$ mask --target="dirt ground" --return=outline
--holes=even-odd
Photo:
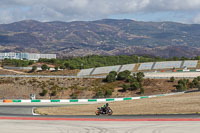
[[[167,96],[152,98],[133,100],[127,101],[113,102],[109,103],[109,104],[113,111],[113,115],[124,115],[145,114],[182,114],[195,113],[200,112],[200,92],[194,92],[192,93],[180,94],[172,96]],[[103,103],[98,103],[100,104],[79,105],[62,107],[57,107],[39,108],[35,111],[38,113],[52,115],[95,115],[95,111],[97,107],[99,107],[103,105]]]

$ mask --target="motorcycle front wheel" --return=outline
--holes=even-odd
[[[113,113],[114,112],[110,109],[108,113],[108,115],[112,115]]]

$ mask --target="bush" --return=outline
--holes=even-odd
[[[136,90],[142,87],[141,83],[139,82],[133,82],[133,84],[132,82],[130,86],[132,87],[129,89],[133,90]]]
[[[101,90],[100,90],[96,93],[96,97],[99,98],[103,98],[104,96],[104,92]]]
[[[127,70],[121,72],[117,75],[117,79],[120,80],[124,80],[128,79],[129,75],[130,77],[131,72]]]
[[[107,76],[105,80],[105,81],[110,83],[116,81],[116,78],[117,72],[113,71],[111,71]]]
[[[130,87],[130,85],[128,84],[123,84],[122,86],[123,90],[121,91],[126,92]]]
[[[58,71],[58,66],[56,66],[55,69],[55,71]]]
[[[170,82],[174,82],[175,80],[175,78],[174,77],[170,77]]]
[[[189,80],[187,79],[181,79],[178,81],[178,85],[176,85],[176,86],[177,91],[181,92],[179,91],[184,91],[188,89],[187,86],[188,88]]]
[[[61,69],[63,70],[66,69],[65,65],[61,65],[60,68]]]
[[[42,70],[44,71],[48,69],[48,66],[45,64],[44,63],[41,67]]]
[[[56,96],[57,95],[57,91],[55,90],[54,89],[51,93],[51,96]]]
[[[144,88],[142,86],[140,89],[140,93],[143,94],[144,94]]]
[[[176,87],[177,91],[180,92],[187,90],[187,87],[182,84],[178,84]]]
[[[32,66],[32,70],[33,72],[37,70],[37,66]]]
[[[112,94],[112,90],[108,89],[106,89],[105,94],[106,97],[110,97]]]
[[[194,87],[197,87],[198,83],[199,83],[197,78],[194,78],[192,82],[194,85]]]
[[[40,93],[40,96],[45,96],[46,95],[48,91],[46,89],[42,89],[44,90]]]
[[[139,72],[135,75],[137,75],[137,78],[138,82],[142,82],[144,77],[145,76],[143,72]]]

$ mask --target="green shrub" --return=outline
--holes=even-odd
[[[57,91],[55,90],[54,89],[51,93],[51,96],[56,96],[57,95]]]
[[[109,83],[116,81],[116,78],[117,72],[113,71],[111,71],[106,77],[105,81]]]
[[[170,77],[170,82],[174,82],[175,80],[175,78],[174,77]]]
[[[32,66],[32,70],[33,72],[37,70],[37,66]]]
[[[139,82],[133,82],[132,84],[131,82],[130,88],[131,86],[130,90],[136,90],[142,87],[142,84]]]
[[[112,94],[112,90],[108,89],[106,89],[105,94],[106,97],[110,97]]]
[[[104,94],[103,90],[99,90],[98,92],[97,90],[96,97],[99,98],[103,98],[105,96],[105,92]]]
[[[44,90],[40,93],[40,96],[45,96],[46,95],[48,91],[46,89],[42,89]]]
[[[130,85],[128,84],[123,84],[122,88],[124,89],[121,91],[126,92],[130,87]]]
[[[48,69],[49,67],[45,64],[44,63],[41,67],[42,70],[44,71]]]
[[[117,75],[117,80],[127,80],[131,73],[130,71],[126,70],[121,72]]]
[[[144,94],[144,88],[142,86],[140,89],[140,93],[143,94]]]

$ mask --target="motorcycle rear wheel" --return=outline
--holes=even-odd
[[[96,115],[100,115],[99,111],[97,109],[95,112]]]

